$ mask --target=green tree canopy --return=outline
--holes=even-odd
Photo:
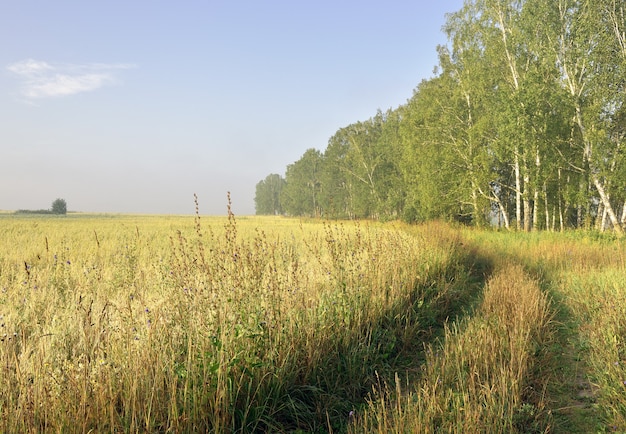
[[[283,209],[281,204],[280,197],[283,187],[284,189],[285,181],[280,174],[270,174],[256,185],[255,203],[256,213],[258,215],[278,215],[283,213]]]
[[[499,222],[503,227],[520,230],[561,229],[592,224],[622,234],[626,223],[626,14],[623,3],[612,0],[466,0],[460,10],[448,15],[444,28],[449,44],[439,47],[439,65],[433,77],[420,83],[407,103],[394,110],[378,111],[372,118],[342,127],[331,137],[323,154],[310,148],[298,161],[288,166],[280,199],[281,206],[288,214],[346,218],[394,218],[404,215],[407,220],[432,219],[454,219],[477,225]]]
[[[60,198],[57,198],[52,202],[51,211],[54,214],[65,215],[67,212],[67,204],[65,200]]]
[[[287,167],[285,179],[285,184],[281,194],[281,202],[285,212],[290,215],[321,216],[322,212],[319,201],[319,197],[321,189],[321,183],[320,179],[324,160],[320,151],[311,148],[307,150],[299,160]]]

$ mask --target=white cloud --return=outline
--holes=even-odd
[[[27,59],[7,66],[7,70],[17,75],[21,80],[21,92],[23,96],[30,100],[52,97],[66,96],[95,90],[116,81],[116,74],[119,70],[135,68],[133,64],[105,64],[101,63],[79,64],[51,64],[47,62],[31,59]]]
[[[38,75],[43,74],[47,71],[54,69],[52,66],[47,63],[42,61],[37,61],[32,59],[28,59],[23,61],[12,64],[7,67],[8,70],[22,76],[27,77],[35,77]]]

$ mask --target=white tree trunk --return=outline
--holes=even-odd
[[[621,237],[624,233],[621,226],[619,221],[610,203],[609,197],[606,193],[602,184],[597,175],[598,174],[591,173],[592,181],[598,192],[602,201],[606,211],[613,226],[613,228],[617,235]]]
[[[518,231],[521,230],[522,216],[522,204],[521,181],[519,159],[519,157],[516,151],[514,162],[515,179],[516,187],[516,228]]]

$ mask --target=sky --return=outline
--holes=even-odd
[[[197,194],[202,215],[225,215],[229,191],[235,215],[254,215],[255,185],[271,173],[281,174],[310,147],[323,151],[336,130],[406,103],[421,80],[430,78],[437,63],[436,46],[447,42],[442,29],[446,13],[459,10],[464,0],[385,0],[249,1],[233,0],[1,0],[0,5],[0,125],[0,210],[47,209],[56,198],[64,198],[70,211],[123,213],[190,214],[195,210],[193,195]]]

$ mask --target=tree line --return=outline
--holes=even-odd
[[[58,198],[53,201],[50,209],[26,210],[22,209],[15,211],[15,214],[50,214],[63,215],[67,214],[67,203],[64,199]]]
[[[432,219],[458,220],[478,226],[495,224],[508,228],[528,231],[543,229],[556,230],[571,227],[611,228],[621,235],[626,224],[626,166],[624,150],[626,131],[626,6],[619,0],[467,0],[461,10],[448,15],[444,29],[449,43],[438,47],[439,61],[433,77],[420,83],[406,104],[337,130],[323,152],[311,148],[282,175],[272,174],[256,185],[256,214],[281,214],[335,218],[403,219],[409,221]]]

